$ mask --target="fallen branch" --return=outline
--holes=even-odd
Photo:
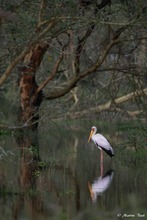
[[[110,110],[112,106],[112,102],[113,103],[113,107],[115,103],[116,105],[116,106],[123,103],[128,101],[139,96],[143,95],[143,94],[147,95],[147,88],[142,89],[144,90],[137,90],[128,94],[115,99],[112,101],[111,100],[104,104],[96,106],[96,107],[87,108],[86,110],[74,112],[65,114],[66,115],[59,115],[56,117],[54,118],[58,118],[69,117],[76,118],[81,117],[93,112],[93,113],[99,113],[103,111]],[[140,110],[132,111],[126,110],[126,113],[130,116],[134,117],[142,113],[144,111]],[[118,108],[115,108],[115,110],[118,110]],[[120,112],[120,107],[119,110]]]
[[[144,94],[147,95],[147,88],[146,88],[142,90],[137,90],[128,94],[115,99],[113,101],[114,104],[118,105],[128,101],[136,97],[140,96]],[[79,112],[76,112],[77,116],[79,113],[83,115],[88,113],[91,112],[101,112],[107,110],[109,110],[111,107],[112,102],[111,100],[106,103],[95,107],[92,107],[87,110],[87,109],[83,111]]]

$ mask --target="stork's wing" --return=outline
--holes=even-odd
[[[100,134],[96,134],[95,136],[95,140],[98,145],[99,146],[104,148],[108,150],[110,150],[112,148],[110,144],[106,138],[102,135]]]
[[[97,147],[101,147],[106,153],[112,157],[113,155],[114,157],[114,153],[113,149],[110,144],[104,136],[100,134],[96,134],[96,136],[95,134],[93,138],[92,136],[92,138]]]

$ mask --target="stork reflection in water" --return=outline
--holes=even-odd
[[[90,186],[90,184],[88,181],[88,186],[91,198],[93,202],[96,202],[97,198],[98,195],[102,195],[110,186],[113,179],[114,174],[114,170],[110,170],[106,172],[104,176],[102,176],[98,177]]]

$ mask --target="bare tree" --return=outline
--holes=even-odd
[[[98,74],[103,73],[104,85],[109,89],[108,91],[110,100],[104,104],[100,105],[102,110],[108,109],[111,105],[111,103],[115,104],[125,102],[134,96],[129,94],[135,94],[136,97],[146,93],[146,86],[136,81],[137,85],[132,93],[128,88],[128,94],[124,95],[120,85],[120,80],[117,80],[117,77],[122,79],[125,75],[125,80],[132,69],[136,68],[128,61],[129,55],[132,59],[133,56],[131,51],[136,51],[141,40],[146,41],[145,32],[141,38],[134,41],[137,32],[135,27],[142,28],[141,25],[145,25],[143,20],[138,20],[142,15],[141,9],[145,6],[140,3],[133,3],[132,14],[128,16],[128,11],[123,12],[121,4],[107,4],[111,1],[106,1],[104,5],[100,7],[104,2],[103,0],[100,5],[94,4],[88,4],[88,8],[84,6],[84,14],[80,15],[80,8],[73,2],[68,3],[64,2],[60,4],[53,2],[48,3],[44,0],[42,0],[39,6],[33,14],[36,19],[36,26],[31,28],[32,36],[26,34],[26,44],[20,49],[19,47],[19,52],[1,75],[0,81],[0,85],[4,85],[5,81],[9,78],[12,72],[18,67],[19,77],[20,100],[21,114],[21,122],[25,125],[33,125],[32,128],[36,128],[38,120],[38,110],[43,100],[53,100],[72,92],[76,104],[77,100],[77,90],[73,90],[84,78],[88,83],[93,77],[98,76],[97,80],[99,85],[102,83]],[[37,82],[37,74],[40,68],[42,61],[51,50],[53,51],[52,61],[50,61],[50,67],[44,60],[44,65],[49,69],[49,73],[44,77],[40,75],[40,83]],[[123,22],[119,22],[120,17],[124,18]],[[106,80],[108,74],[111,76]],[[121,93],[120,98],[117,93]],[[108,87],[106,85],[109,79]],[[20,8],[24,5],[19,5]],[[36,8],[33,6],[32,10]],[[100,10],[104,8],[106,10]],[[108,8],[104,6],[109,6]]]

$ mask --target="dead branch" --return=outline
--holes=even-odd
[[[48,82],[52,80],[57,72],[58,69],[61,62],[63,58],[63,52],[59,57],[55,64],[53,69],[51,73],[47,79],[39,86],[36,92],[36,94],[40,92],[48,83]]]
[[[95,63],[90,67],[84,71],[78,74],[79,75],[74,75],[70,81],[67,85],[67,86],[60,89],[55,90],[53,93],[50,94],[45,98],[49,99],[53,99],[58,98],[65,95],[66,94],[73,88],[76,86],[76,85],[80,80],[88,75],[89,75],[97,70],[98,67],[101,66],[101,65],[104,61],[108,53],[114,44],[118,43],[119,42],[118,39],[114,39],[114,37],[107,46],[103,53],[101,57],[97,59]]]
[[[142,89],[144,90],[137,90],[135,91],[120,97],[113,100],[113,103],[117,105],[121,104],[130,100],[136,97],[142,96],[143,94],[147,95],[147,88]],[[78,114],[82,115],[80,114],[84,115],[90,112],[98,112],[98,113],[103,111],[108,110],[111,108],[112,101],[111,100],[106,103],[101,105],[100,105],[96,107],[92,107],[83,111],[74,113],[78,115]]]
[[[68,113],[64,115],[58,115],[56,118],[70,117],[75,118],[81,117],[93,112],[98,113],[99,113],[103,111],[110,110],[112,105],[112,100],[111,100],[106,103],[95,107],[92,107],[82,111],[78,111],[73,113]],[[128,101],[136,97],[141,96],[144,94],[147,95],[147,88],[142,89],[144,90],[137,90],[135,91],[120,97],[113,100],[113,103],[117,105],[116,106],[123,103]],[[129,116],[134,117],[142,113],[144,111],[140,110],[135,110],[137,111],[126,111],[126,112]],[[115,110],[123,112],[122,111],[124,110],[120,110],[120,108],[116,107]]]
[[[45,6],[45,2],[46,1],[42,0],[40,4],[39,16],[38,21],[38,25],[40,25],[42,23],[43,19],[43,11]]]
[[[143,110],[139,110],[131,111],[124,110],[120,108],[116,108],[114,109],[118,112],[125,113],[129,116],[133,118],[135,118],[139,115],[143,113]]]
[[[14,130],[18,130],[31,127],[33,125],[34,125],[43,120],[45,120],[45,117],[47,116],[43,115],[42,117],[37,120],[36,120],[32,122],[32,118],[35,116],[32,116],[24,123],[17,125],[19,124],[15,125],[17,124],[13,125],[10,125],[6,124],[8,125],[4,124],[0,124],[0,129]]]
[[[38,23],[36,27],[36,32],[40,31],[41,27],[42,27],[48,23],[50,23],[50,20],[49,19],[43,20],[44,11],[45,5],[45,0],[42,0],[40,4],[40,8],[38,18]]]
[[[89,29],[88,27],[88,29],[84,35],[81,39],[77,39],[79,40],[78,45],[76,49],[76,53],[75,62],[76,75],[78,75],[80,72],[80,59],[81,53],[86,42],[86,41],[91,34],[93,30],[94,26],[95,25],[91,25]]]

